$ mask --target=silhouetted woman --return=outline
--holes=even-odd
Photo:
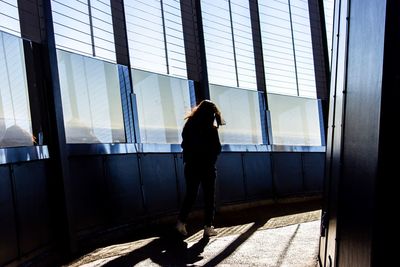
[[[186,182],[186,192],[176,225],[176,229],[183,235],[187,235],[186,226],[186,222],[191,209],[195,202],[197,197],[199,186],[201,183],[204,195],[204,236],[213,236],[217,234],[213,226],[215,203],[216,160],[221,151],[221,146],[218,133],[218,127],[223,124],[220,111],[214,103],[208,100],[204,100],[185,118],[187,119],[182,132],[182,142],[181,146],[183,150],[184,171]]]

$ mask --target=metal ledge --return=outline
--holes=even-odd
[[[137,153],[180,153],[182,150],[180,144],[145,144],[123,143],[116,144],[67,144],[69,156],[94,155],[128,154]],[[325,147],[321,146],[292,146],[272,145],[232,144],[224,144],[222,147],[222,152],[325,152]]]
[[[26,147],[20,147],[4,148],[0,148],[0,165],[3,164],[15,163],[20,162],[25,162],[29,161],[46,159],[50,158],[47,146],[28,146]]]

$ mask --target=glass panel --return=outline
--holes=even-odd
[[[221,143],[230,144],[262,144],[262,136],[260,115],[259,100],[257,91],[248,90],[209,84],[210,92],[210,99],[215,102],[221,111],[223,117],[227,124],[220,127],[220,135]]]
[[[91,6],[92,20],[94,40],[95,51],[95,55],[102,58],[116,62],[115,45],[114,41],[112,21],[111,8],[110,3],[106,4],[98,0],[90,0]]]
[[[253,45],[252,33],[251,29],[250,10],[248,1],[235,0],[231,0],[232,20],[233,27],[233,31],[235,43],[236,60],[238,75],[239,87],[245,87],[251,89],[257,90]]]
[[[266,82],[267,92],[271,93],[271,92],[283,94],[297,95],[297,90],[296,77],[292,39],[288,1],[286,0],[275,0],[273,1],[259,1],[260,22],[262,41]],[[275,71],[279,70],[279,74]]]
[[[16,35],[20,37],[20,31],[19,16],[18,9],[17,0],[11,0],[3,1],[5,0],[0,0],[0,30],[12,34]]]
[[[123,122],[118,71],[117,66],[114,64],[64,51],[57,49],[58,64],[63,107],[64,121],[67,143],[112,143],[125,142],[125,134]]]
[[[204,39],[206,52],[208,73],[208,78],[210,83],[236,87],[237,83],[233,49],[233,45],[229,8],[229,3],[225,0],[221,1],[206,0],[202,0],[201,4],[203,24],[204,34]],[[218,72],[210,70],[222,70]]]
[[[272,143],[276,145],[296,145],[317,146],[321,146],[321,128],[320,121],[319,103],[317,99],[312,99],[273,94],[268,93],[268,104],[271,116],[272,132]]]
[[[114,62],[116,61],[115,48],[113,33],[111,10],[110,4],[105,4],[105,2],[97,0],[91,0],[92,25],[90,25],[88,0],[71,0],[66,3],[59,0],[51,0],[55,37],[56,43],[56,47],[65,50],[78,52],[78,53],[102,58]],[[93,45],[95,50],[95,54],[93,54]]]
[[[163,0],[164,18],[168,57],[169,70],[169,74],[180,76],[187,77],[186,70],[186,63],[182,23],[180,8],[180,2],[172,0]],[[183,71],[180,67],[185,66]],[[176,65],[176,61],[182,62],[177,64]]]
[[[334,13],[333,15],[334,9],[334,0],[323,0],[324,9],[325,21],[326,32],[329,60],[331,63],[332,43],[333,25],[333,21]]]
[[[127,30],[128,44],[130,51],[130,61],[133,68],[142,69],[167,74],[167,64],[166,60],[163,27],[160,1],[131,0],[133,1],[124,1],[126,22]]]
[[[0,32],[0,147],[28,146],[33,145],[32,129],[27,84],[25,64],[22,40],[19,38],[9,34]]]
[[[308,1],[291,0],[292,22],[293,28],[294,48],[295,46],[298,86],[299,96],[316,98],[316,90],[314,66],[311,35],[311,29],[309,19]]]
[[[187,80],[149,72],[132,69],[133,86],[137,101],[140,138],[142,143],[172,143],[179,144],[181,141],[181,133],[184,122],[184,117],[189,113],[191,109],[189,92]]]

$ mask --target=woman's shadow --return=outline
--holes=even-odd
[[[147,259],[151,259],[151,261],[160,265],[161,266],[185,266],[188,264],[192,264],[203,259],[203,258],[200,254],[203,252],[205,247],[209,242],[209,238],[204,237],[189,248],[187,244],[177,232],[163,235],[144,246],[132,251],[129,253],[112,260],[103,265],[104,267],[121,266],[133,266],[138,263]]]

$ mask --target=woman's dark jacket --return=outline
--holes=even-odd
[[[183,161],[186,163],[202,164],[207,165],[211,164],[214,165],[221,150],[221,144],[219,138],[218,131],[217,127],[211,125],[209,126],[199,125],[191,118],[189,118],[184,127],[182,133],[182,141],[181,146],[183,150]]]

